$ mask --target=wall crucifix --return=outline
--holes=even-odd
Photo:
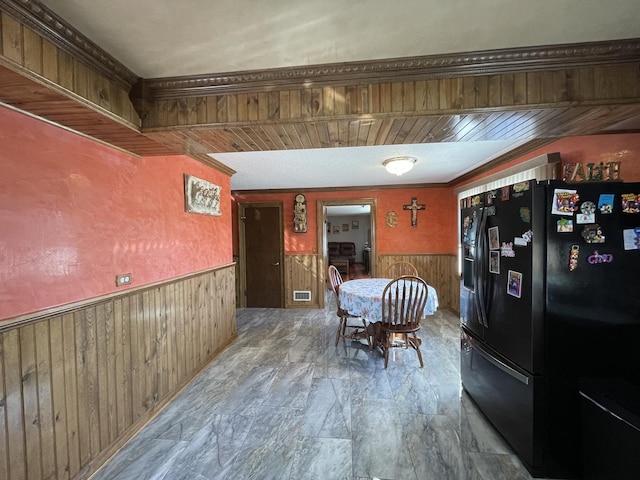
[[[411,226],[416,228],[417,224],[417,210],[424,210],[427,206],[424,204],[417,204],[417,197],[411,197],[411,204],[403,205],[403,210],[411,210]]]

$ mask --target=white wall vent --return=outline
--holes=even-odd
[[[311,291],[294,291],[293,294],[293,300],[296,301],[311,301]]]

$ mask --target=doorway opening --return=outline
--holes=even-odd
[[[368,275],[375,276],[375,230],[376,208],[377,202],[375,198],[357,198],[351,199],[318,200],[317,209],[318,241],[319,257],[318,292],[325,292],[329,287],[327,281],[327,269],[330,261],[328,249],[329,242],[336,244],[353,243],[353,254],[340,257],[337,267],[346,269],[347,277],[352,270],[350,263],[354,262],[358,272],[368,271]],[[324,308],[324,295],[319,295],[320,308]]]

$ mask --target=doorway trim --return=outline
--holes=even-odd
[[[238,286],[240,290],[238,297],[238,308],[245,308],[247,303],[246,286],[246,267],[246,258],[245,215],[246,208],[273,207],[277,207],[279,211],[279,263],[281,284],[280,289],[280,308],[284,307],[285,284],[284,273],[284,242],[283,219],[283,206],[282,202],[240,202],[238,205],[238,233],[239,251]]]
[[[318,280],[317,291],[323,293],[318,295],[319,303],[320,308],[324,308],[324,293],[326,289],[326,280],[328,263],[326,225],[327,220],[326,209],[327,206],[360,205],[366,205],[370,206],[370,225],[371,233],[370,246],[371,250],[370,255],[370,272],[372,277],[375,277],[376,240],[376,220],[377,198],[351,198],[344,199],[317,200],[317,222],[318,268]]]

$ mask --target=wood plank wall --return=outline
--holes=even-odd
[[[437,290],[440,307],[459,313],[459,278],[457,272],[457,257],[453,255],[425,254],[378,254],[375,260],[377,276],[382,276],[389,266],[396,261],[408,261],[416,266],[421,277],[422,277]],[[318,290],[318,270],[319,258],[316,254],[285,255],[285,292],[286,298],[285,307],[290,308],[319,308],[319,301],[318,296],[324,294],[324,289]],[[293,290],[310,290],[312,294],[312,302],[293,301]]]
[[[33,322],[23,321],[13,327],[0,327],[0,479],[86,479],[127,441],[206,365],[236,337],[235,284],[235,266],[232,265],[113,296],[56,314],[40,316]]]
[[[41,81],[52,86],[57,85],[110,112],[137,127],[141,126],[141,121],[129,97],[130,86],[95,71],[36,32],[4,12],[0,12],[0,55],[30,72],[40,77]],[[22,109],[29,110],[29,105],[24,105]],[[56,105],[51,105],[52,110]]]
[[[143,120],[143,128],[183,127],[222,124],[226,127],[244,126],[260,131],[256,124],[287,123],[297,119],[324,120],[328,117],[349,120],[350,116],[366,114],[387,118],[392,114],[414,115],[419,114],[441,115],[479,112],[485,110],[488,115],[499,109],[521,110],[533,118],[538,115],[543,116],[546,109],[583,105],[587,106],[636,102],[640,96],[640,81],[637,74],[638,63],[624,65],[579,67],[527,72],[461,76],[453,78],[433,78],[383,83],[378,82],[305,88],[275,85],[267,92],[234,93],[214,95],[197,95],[197,90],[176,93],[175,98],[160,98],[152,100]],[[254,145],[256,134],[252,134],[235,148],[242,150],[288,149],[285,143],[288,139],[267,138],[264,144]],[[317,139],[309,137],[310,146],[319,143],[331,144],[331,138]],[[292,137],[298,137],[300,133],[292,132]],[[228,144],[218,147],[228,149]],[[376,132],[384,136],[388,132]]]
[[[318,275],[318,263],[316,254],[300,254],[296,255],[285,255],[285,308],[319,308]],[[311,301],[293,301],[293,291],[311,291]]]
[[[378,254],[375,260],[377,276],[382,277],[392,263],[399,261],[406,261],[415,265],[418,270],[419,276],[423,278],[428,284],[434,287],[437,293],[440,307],[448,309],[458,314],[460,309],[459,304],[460,285],[457,270],[457,259],[456,255],[442,254]]]

